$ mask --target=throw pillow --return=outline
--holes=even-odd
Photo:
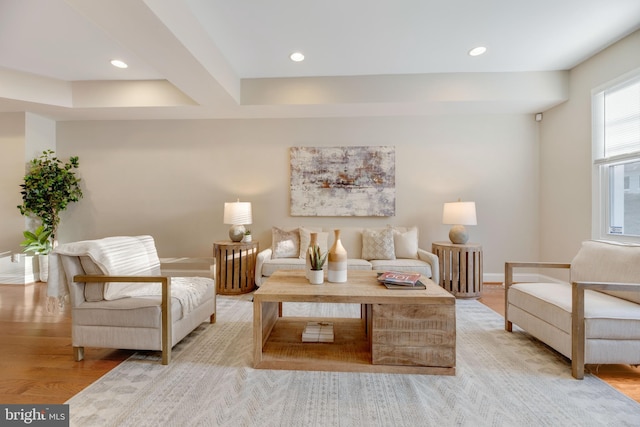
[[[397,229],[393,228],[395,253],[396,258],[411,259],[418,259],[418,229],[414,226],[403,232]]]
[[[363,231],[362,244],[362,258],[369,260],[375,259],[378,260],[392,260],[396,258],[395,256],[393,230],[392,228],[388,227],[380,230],[366,229]]]
[[[287,231],[274,226],[272,229],[272,259],[281,258],[295,258],[299,257],[300,243],[299,230],[297,229]]]
[[[86,284],[85,282],[84,293],[85,300],[89,302],[98,302],[104,300],[104,282],[91,282]],[[88,256],[79,256],[80,262],[86,275],[103,275],[104,273],[96,263]]]
[[[299,229],[300,237],[300,246],[299,259],[306,259],[306,254],[308,247],[310,243],[310,233],[317,233],[317,243],[319,244],[321,252],[323,253],[327,252],[328,248],[328,233],[324,232],[316,231],[302,227]]]

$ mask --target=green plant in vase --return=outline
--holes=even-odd
[[[324,273],[323,269],[325,262],[327,258],[327,252],[322,253],[319,245],[315,245],[308,248],[310,265],[309,280],[311,284],[322,284],[324,281]]]
[[[52,245],[50,237],[51,235],[51,230],[47,230],[42,224],[33,232],[27,230],[22,233],[25,239],[20,245],[20,246],[24,247],[24,253],[32,253],[35,255],[45,255],[50,253],[52,249]]]

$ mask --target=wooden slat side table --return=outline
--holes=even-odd
[[[246,293],[254,290],[255,284],[255,267],[259,245],[256,241],[246,243],[227,241],[214,242],[213,254],[216,262],[216,282],[217,294],[230,295]]]
[[[476,243],[458,244],[454,244],[450,242],[434,242],[432,245],[432,252],[439,258],[440,278],[439,285],[454,295],[458,298],[479,298],[482,292],[483,278],[483,261],[482,246]]]

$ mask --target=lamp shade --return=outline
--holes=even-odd
[[[252,210],[250,202],[242,202],[239,201],[235,202],[226,202],[224,208],[224,224],[237,225],[243,225],[252,223]]]
[[[475,202],[463,202],[459,201],[457,202],[449,202],[444,204],[442,223],[449,225],[477,225],[476,210]]]

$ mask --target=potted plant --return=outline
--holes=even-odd
[[[25,240],[19,245],[24,247],[24,252],[27,253],[31,252],[36,255],[47,254],[52,250],[52,244],[50,239],[51,231],[46,229],[42,224],[33,232],[27,230],[23,232]]]
[[[252,240],[251,230],[246,230],[244,234],[244,236],[242,242],[247,243],[251,242]]]
[[[24,247],[24,253],[31,253],[38,257],[40,272],[40,280],[45,283],[48,279],[48,259],[47,255],[52,251],[52,243],[50,237],[51,235],[51,231],[46,229],[42,224],[33,232],[27,230],[23,232],[24,239],[20,246]]]
[[[323,267],[327,257],[327,253],[322,253],[319,245],[315,245],[308,248],[310,265],[309,280],[311,284],[322,284],[324,281],[324,274]]]
[[[51,248],[55,246],[57,229],[60,222],[60,213],[66,209],[69,203],[76,202],[81,199],[83,195],[79,185],[81,179],[76,177],[74,169],[79,167],[78,157],[70,157],[68,162],[64,163],[56,157],[52,150],[44,150],[41,156],[30,161],[28,171],[24,178],[24,183],[20,185],[23,204],[17,207],[22,215],[39,219],[43,228],[38,236],[34,233],[35,238],[43,237],[45,231]],[[46,282],[46,266],[40,265],[41,280]],[[43,253],[39,253],[39,262],[47,256]],[[43,280],[43,273],[45,273],[45,280]]]

